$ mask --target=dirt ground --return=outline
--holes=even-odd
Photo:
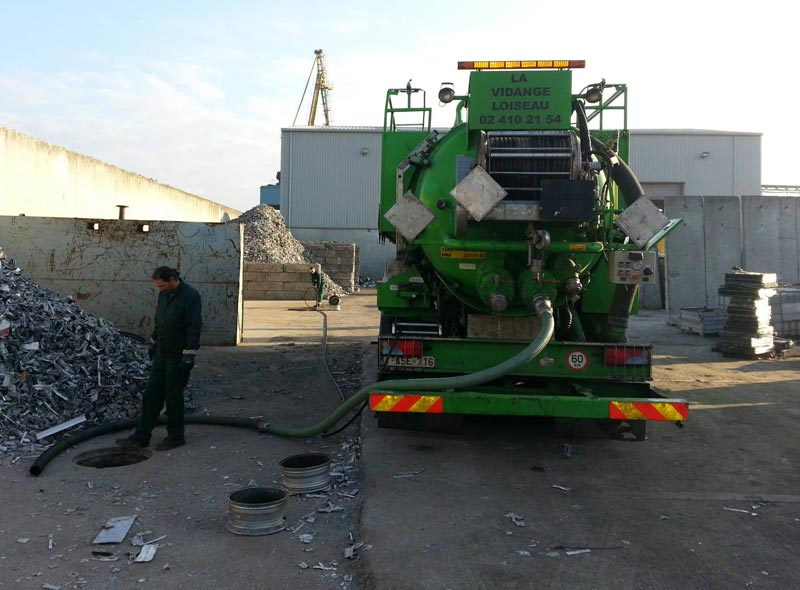
[[[585,428],[568,438],[548,420],[472,419],[458,435],[379,429],[369,411],[337,435],[296,440],[263,435],[249,430],[212,426],[187,426],[188,445],[124,468],[95,469],[74,464],[77,454],[112,445],[115,434],[88,441],[55,459],[37,479],[26,474],[34,457],[0,457],[0,588],[146,588],[451,589],[529,588],[592,589],[799,588],[800,578],[796,549],[800,543],[800,445],[797,434],[800,358],[761,362],[726,358],[710,350],[715,339],[683,334],[665,325],[663,313],[646,313],[634,320],[631,339],[656,345],[655,385],[693,404],[684,429],[666,423],[650,424],[646,442],[616,442]],[[379,321],[373,294],[345,298],[341,311],[308,312],[302,302],[248,302],[243,346],[202,349],[192,379],[195,414],[261,416],[273,423],[300,427],[318,423],[347,396],[374,378],[374,341]],[[244,537],[225,531],[229,493],[249,484],[275,488],[281,484],[280,459],[303,452],[324,452],[332,457],[336,483],[328,493],[289,497],[286,512],[288,531],[260,537]],[[113,555],[94,555],[92,541],[109,518],[136,515],[135,523],[124,542],[102,548]],[[165,535],[152,562],[133,563],[131,537],[146,530],[148,540]]]

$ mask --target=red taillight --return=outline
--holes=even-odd
[[[381,352],[382,356],[394,356],[417,357],[421,357],[423,353],[423,342],[420,340],[405,340],[383,339],[381,342]]]
[[[650,350],[634,347],[627,347],[621,346],[619,347],[606,347],[605,352],[605,361],[606,365],[621,366],[649,366],[651,362]]]

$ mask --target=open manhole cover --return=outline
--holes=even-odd
[[[147,460],[152,456],[152,452],[148,449],[127,449],[120,447],[112,447],[110,448],[102,448],[89,451],[80,454],[75,457],[73,461],[78,465],[100,469],[105,468],[126,466],[138,463]]]

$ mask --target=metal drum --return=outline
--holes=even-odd
[[[282,484],[291,493],[308,493],[322,490],[328,488],[331,484],[332,478],[330,472],[330,456],[320,453],[309,453],[291,456],[282,460],[279,465],[283,476]]]
[[[229,504],[229,516],[225,529],[235,534],[250,536],[268,535],[283,530],[287,521],[283,513],[289,496],[285,490],[277,488],[252,487],[235,491],[228,496]]]

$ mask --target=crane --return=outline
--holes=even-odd
[[[315,55],[305,88],[293,122],[293,126],[295,125],[305,97],[311,81],[312,76],[316,69],[316,75],[307,125],[312,127],[315,123],[318,105],[321,99],[325,124],[325,126],[330,126],[330,112],[328,104],[328,91],[334,89],[328,82],[323,56],[323,49],[318,49],[314,51]]]

